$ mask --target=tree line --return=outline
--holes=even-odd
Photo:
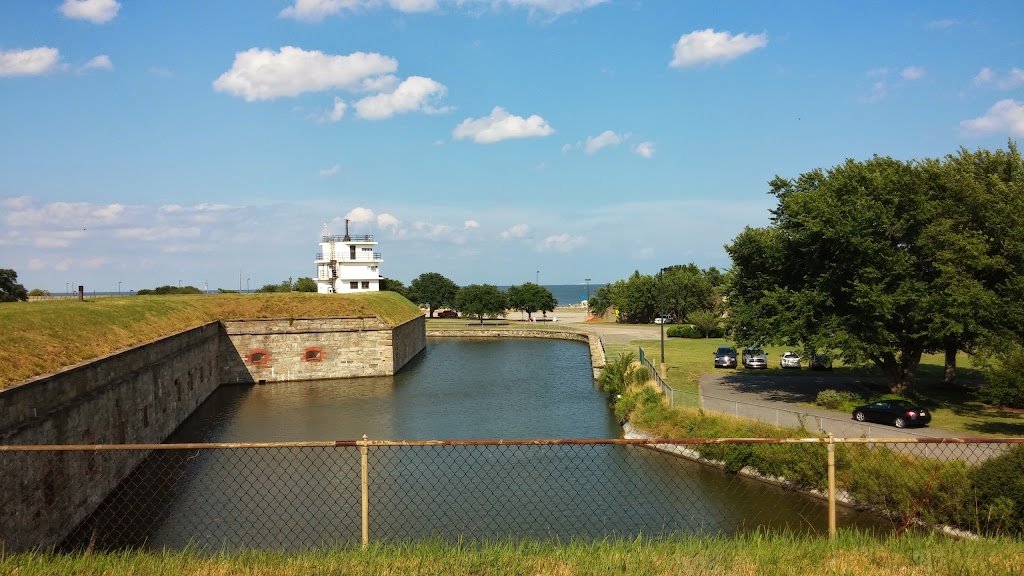
[[[380,289],[400,293],[412,302],[428,309],[428,317],[433,318],[435,311],[444,308],[455,310],[464,316],[475,317],[482,323],[485,318],[493,318],[503,316],[508,309],[523,311],[531,321],[534,314],[554,311],[557,306],[557,300],[547,288],[535,283],[527,283],[511,286],[504,291],[491,284],[474,284],[461,287],[440,273],[428,272],[413,279],[407,287],[400,281],[385,278],[381,280]]]

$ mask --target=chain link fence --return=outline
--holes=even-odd
[[[145,548],[254,549],[292,550],[438,539],[446,540],[655,538],[684,533],[726,535],[755,530],[832,534],[847,527],[879,532],[938,525],[984,533],[1024,533],[1019,511],[1024,507],[1024,494],[1014,493],[1024,461],[1024,439],[836,440],[800,439],[443,441],[392,442],[363,440],[320,443],[67,446],[0,446],[0,487],[6,495],[0,516],[0,549],[112,550]],[[142,461],[107,489],[108,475],[124,460]]]

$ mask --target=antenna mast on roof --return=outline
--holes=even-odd
[[[345,234],[343,240],[347,242],[351,240],[349,233],[349,219],[345,219]]]

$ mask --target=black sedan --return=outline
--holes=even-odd
[[[909,426],[923,426],[931,422],[931,414],[925,409],[905,400],[893,399],[895,400],[882,400],[854,408],[852,415],[854,419],[860,422],[870,421],[893,425],[898,428],[903,428]]]

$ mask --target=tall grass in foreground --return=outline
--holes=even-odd
[[[845,532],[833,543],[822,537],[758,533],[734,537],[677,537],[672,539],[558,543],[512,541],[480,544],[436,542],[392,545],[373,545],[366,549],[345,549],[291,553],[250,551],[203,554],[197,551],[92,553],[61,555],[33,554],[0,554],[0,574],[39,575],[161,574],[272,575],[346,574],[359,575],[460,574],[551,574],[574,575],[636,574],[769,575],[925,575],[966,574],[982,576],[1024,574],[1024,541],[1004,539],[984,539],[959,541],[941,537],[910,534],[882,539],[857,532]]]

